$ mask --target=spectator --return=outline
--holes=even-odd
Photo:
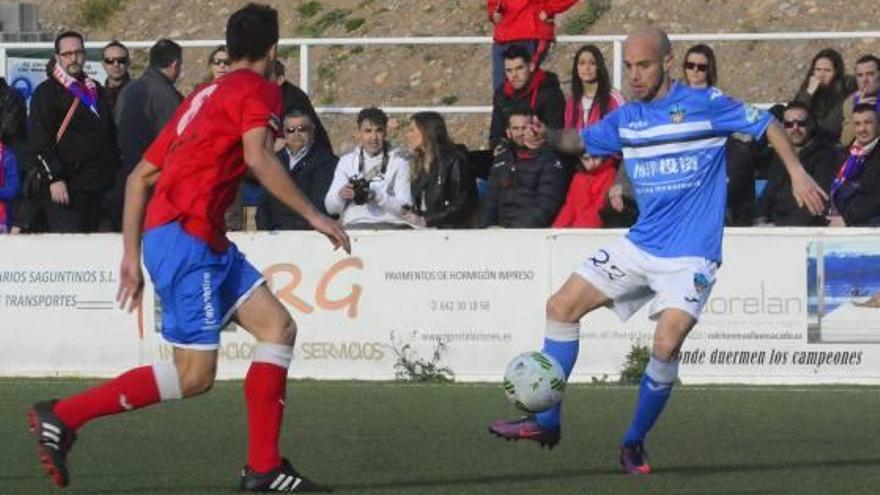
[[[113,189],[109,195],[108,207],[113,231],[121,231],[121,218],[126,178],[140,160],[142,155],[171,118],[183,99],[182,95],[174,86],[182,71],[182,47],[170,39],[160,39],[150,49],[148,66],[142,75],[125,89],[120,97],[116,115],[118,145],[121,153],[122,165],[116,177]]]
[[[593,45],[587,45],[578,50],[573,60],[571,75],[571,95],[566,99],[565,116],[565,127],[580,129],[593,125],[608,113],[614,110],[624,103],[623,97],[611,87],[610,80],[603,56],[600,50]],[[551,226],[558,228],[574,227],[581,228],[597,228],[603,226],[599,213],[606,201],[606,194],[614,179],[619,165],[619,157],[601,159],[578,159],[578,168],[570,184],[564,205]]]
[[[696,88],[704,88],[717,85],[717,66],[714,52],[711,47],[704,44],[698,44],[690,47],[687,51],[682,65],[683,75],[683,82],[688,86]]]
[[[285,165],[294,182],[311,201],[320,212],[325,213],[324,200],[332,182],[338,159],[326,147],[318,146],[316,140],[316,126],[308,114],[300,110],[293,110],[285,116],[283,126],[286,146],[278,152],[279,161]],[[262,199],[257,210],[257,227],[262,230],[312,230],[311,226],[302,216],[290,209],[273,196],[266,194]]]
[[[569,9],[578,0],[487,0],[487,13],[489,20],[493,25],[492,68],[492,91],[497,91],[505,80],[505,71],[502,53],[510,46],[518,46],[527,50],[529,60],[535,67],[539,67],[555,37],[555,16]]]
[[[403,229],[409,227],[403,218],[404,206],[412,204],[408,160],[396,150],[390,150],[390,144],[386,141],[387,115],[379,108],[367,108],[360,111],[357,118],[357,134],[358,146],[351,152],[341,157],[337,166],[332,183],[325,198],[326,209],[330,214],[339,215],[342,223],[347,229]]]
[[[839,153],[834,144],[816,132],[816,125],[805,105],[797,101],[787,104],[782,120],[784,130],[805,169],[827,193],[830,189]],[[807,209],[798,206],[792,192],[790,178],[781,160],[777,156],[770,164],[768,183],[760,200],[758,224],[768,224],[780,226],[814,226],[827,224],[824,216],[814,216]]]
[[[809,108],[810,113],[816,121],[820,131],[829,133],[834,140],[838,140],[841,135],[843,117],[842,104],[847,95],[853,90],[845,76],[844,63],[840,54],[835,49],[827,48],[820,51],[813,59],[808,72],[797,93],[795,100],[802,102]]]
[[[535,117],[525,108],[513,110],[508,118],[507,139],[497,150],[489,180],[488,191],[480,206],[479,223],[481,228],[497,226],[507,228],[545,228],[550,226],[560,208],[567,184],[568,176],[555,152],[541,143],[540,136],[534,136],[531,120]]]
[[[849,146],[852,142],[854,135],[852,123],[852,111],[855,106],[862,103],[874,104],[875,111],[880,111],[880,101],[878,101],[878,92],[880,92],[880,59],[873,55],[864,55],[856,61],[855,74],[858,89],[844,101],[842,110],[843,118],[842,130],[840,142],[843,146]]]
[[[26,131],[26,106],[22,97],[15,89],[9,86],[4,78],[0,77],[0,233],[15,232],[20,231],[20,227],[16,229],[12,223],[14,206],[13,200],[19,203],[21,177],[23,176],[18,157],[22,156]]]
[[[283,104],[283,110],[285,115],[298,111],[307,114],[314,126],[314,134],[315,146],[324,147],[332,154],[333,151],[330,139],[307,94],[298,87],[285,79],[285,74],[286,70],[284,64],[276,59],[273,66],[274,75],[281,89]]]
[[[4,234],[9,233],[12,225],[12,201],[19,195],[20,187],[18,172],[18,164],[13,151],[0,140],[0,234]]]
[[[129,72],[130,68],[130,60],[128,48],[118,41],[114,40],[105,45],[102,51],[102,65],[107,75],[104,85],[104,90],[111,112],[115,113],[118,99],[123,89],[131,80]]]
[[[561,129],[564,124],[564,116],[565,100],[556,73],[542,71],[529,61],[529,53],[521,46],[510,46],[504,52],[504,64],[506,81],[495,93],[493,100],[493,108],[489,140],[490,148],[494,149],[504,137],[507,124],[507,118],[512,108],[525,105],[535,115],[551,129]]]
[[[880,226],[880,154],[877,147],[878,137],[878,115],[871,103],[862,103],[853,108],[853,127],[855,138],[849,149],[849,155],[840,168],[833,182],[830,196],[836,214],[832,215],[831,226]]]
[[[419,227],[446,228],[460,228],[465,227],[475,207],[476,185],[467,168],[467,151],[461,146],[457,147],[449,137],[444,120],[441,115],[435,112],[420,112],[413,115],[411,124],[406,136],[411,157],[410,170],[411,194],[413,202],[406,210],[404,218],[407,222]]]
[[[47,65],[48,79],[37,86],[30,103],[29,130],[29,144],[47,175],[49,194],[43,202],[50,232],[93,232],[97,230],[103,195],[112,186],[119,164],[112,114],[102,88],[84,74],[85,51],[82,35],[71,30],[56,36],[54,62]]]
[[[228,73],[230,69],[230,59],[225,45],[220,45],[211,52],[208,58],[208,72],[206,77],[203,82],[211,82]]]

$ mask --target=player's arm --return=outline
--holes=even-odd
[[[769,125],[766,132],[768,141],[779,156],[791,178],[793,194],[799,207],[806,208],[814,215],[823,215],[828,196],[825,192],[805,170],[784,132],[774,119]]]
[[[142,224],[146,205],[153,187],[158,179],[161,169],[148,161],[142,159],[129,175],[126,181],[123,217],[123,258],[120,269],[120,279],[117,300],[121,308],[131,311],[140,305],[143,282],[143,278],[140,266]]]
[[[346,252],[350,254],[350,241],[344,230],[334,221],[319,211],[300,190],[285,171],[273,150],[273,138],[266,127],[255,127],[245,132],[242,136],[245,162],[259,182],[274,196],[286,206],[299,214],[317,230],[327,236],[336,248],[342,247]]]

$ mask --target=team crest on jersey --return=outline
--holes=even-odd
[[[683,122],[685,115],[685,111],[680,105],[676,104],[671,107],[669,111],[672,122],[677,124]]]
[[[710,284],[708,277],[704,274],[700,273],[696,273],[694,276],[694,286],[697,293],[700,294],[708,288]]]
[[[760,117],[761,113],[760,109],[751,105],[745,105],[746,120],[750,123],[753,123],[758,121]]]

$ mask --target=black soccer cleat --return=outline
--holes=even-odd
[[[66,458],[76,439],[75,433],[60,420],[54,413],[54,406],[57,400],[50,400],[36,403],[28,410],[27,414],[30,430],[37,435],[37,454],[45,472],[58,486],[63,487],[69,485],[70,479],[66,463]]]
[[[240,491],[257,492],[281,492],[304,493],[331,493],[331,488],[314,483],[298,473],[285,457],[279,466],[269,472],[261,474],[254,471],[247,465],[242,469],[239,487]]]

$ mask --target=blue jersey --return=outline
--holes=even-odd
[[[734,132],[745,133],[759,140],[773,119],[771,115],[727,96],[716,88],[696,89],[674,82],[665,97],[649,102],[632,101],[609,114],[597,124],[582,130],[582,136],[588,152],[596,156],[622,154],[627,174],[632,182],[639,211],[639,218],[626,236],[637,246],[657,257],[700,257],[720,262],[727,191],[725,148],[727,137]]]

